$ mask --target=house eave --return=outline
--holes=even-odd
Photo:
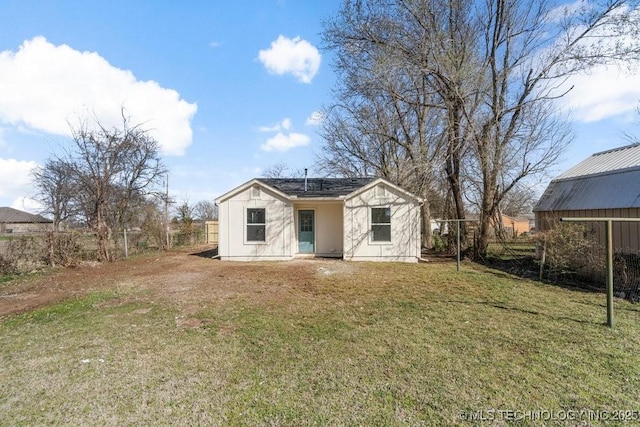
[[[302,196],[289,196],[289,199],[293,202],[303,202],[307,201],[314,202],[344,202],[345,196],[328,197]]]
[[[396,185],[384,178],[377,178],[366,185],[360,188],[345,196],[345,199],[350,199],[368,190],[373,188],[382,183],[387,186],[402,194],[405,198],[413,200],[419,205],[422,206],[424,202],[423,199],[411,193]]]
[[[247,189],[253,187],[251,186],[257,185],[267,189],[277,195],[281,198],[286,200],[290,200],[290,196],[284,193],[277,189],[272,187],[258,179],[255,178],[243,184],[238,186],[224,194],[215,199],[215,203],[220,204]]]

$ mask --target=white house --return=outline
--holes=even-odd
[[[222,260],[288,260],[298,256],[337,257],[352,260],[417,262],[420,256],[421,211],[422,199],[381,178],[328,178],[274,179],[261,178],[252,180],[230,191],[216,199],[219,209],[219,240],[218,253]]]

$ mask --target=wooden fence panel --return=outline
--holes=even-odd
[[[205,224],[205,229],[206,243],[209,244],[218,244],[218,221],[206,221]]]

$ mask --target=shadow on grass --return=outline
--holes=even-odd
[[[214,258],[218,256],[218,246],[214,248],[203,251],[192,253],[189,255],[205,258]]]
[[[539,316],[543,316],[549,319],[565,321],[569,321],[582,324],[602,325],[607,323],[602,322],[583,320],[565,316],[555,316],[533,310],[514,307],[511,307],[497,303],[493,302],[484,301],[482,302],[477,302],[477,304],[481,304],[491,306],[502,310],[519,312],[521,313],[534,315]]]
[[[576,319],[576,318],[565,316],[556,316],[533,310],[507,306],[500,303],[489,301],[465,301],[449,300],[445,303],[457,304],[476,305],[482,305],[496,308],[501,310],[517,312],[537,316],[541,316],[551,320],[562,321],[568,321],[581,324],[598,325],[606,325],[606,322],[602,322]]]
[[[495,258],[488,258],[482,263],[477,264],[492,269],[492,274],[501,277],[517,276],[538,282],[568,290],[592,294],[595,293],[604,293],[606,290],[603,284],[587,281],[574,276],[547,278],[540,279],[540,268],[539,263],[532,255],[519,258],[511,259],[507,260]]]

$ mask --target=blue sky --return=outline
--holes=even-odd
[[[331,90],[335,83],[330,54],[320,49],[322,20],[339,11],[340,0],[137,1],[49,1],[5,0],[0,3],[0,191],[0,205],[32,210],[29,170],[68,142],[69,124],[91,111],[107,124],[117,121],[120,106],[124,106],[134,121],[144,122],[162,146],[164,161],[170,170],[170,191],[178,202],[211,199],[259,174],[265,168],[281,161],[296,169],[313,167],[314,154],[321,148],[316,112],[331,102]],[[621,134],[638,129],[636,109],[640,95],[640,76],[623,74],[618,69],[599,69],[571,81],[575,88],[562,102],[562,107],[573,112],[575,140],[553,176],[593,153],[626,144]]]

